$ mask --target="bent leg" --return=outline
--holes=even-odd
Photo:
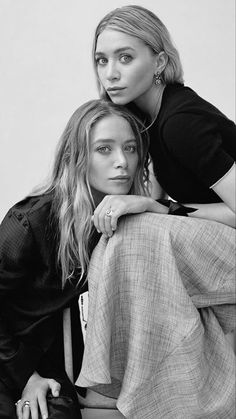
[[[196,308],[212,307],[225,332],[231,332],[236,326],[236,313],[235,309],[236,297],[235,237],[235,230],[225,225],[212,221],[172,216],[163,216],[155,214],[148,213],[125,218],[121,226],[113,245],[112,240],[108,242],[106,250],[107,255],[124,251],[120,256],[121,264],[125,253],[130,254],[138,265],[139,269],[143,270],[147,266],[146,259],[157,272],[157,280],[162,282],[165,277],[166,282],[165,286],[174,287],[178,284],[178,289],[186,292]]]
[[[119,225],[118,230],[110,240],[101,239],[92,256],[88,277],[89,283],[89,312],[85,350],[82,369],[78,384],[82,386],[99,386],[100,390],[113,397],[118,397],[117,406],[127,418],[195,418],[223,419],[234,418],[234,404],[235,386],[233,365],[234,355],[232,349],[225,338],[223,331],[231,330],[235,322],[235,287],[234,262],[235,233],[233,229],[218,223],[181,217],[161,216],[149,213],[125,217]],[[221,385],[223,376],[225,387]]]

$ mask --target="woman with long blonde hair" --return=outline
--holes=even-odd
[[[147,195],[147,183],[148,179],[147,160],[148,137],[142,132],[142,125],[131,112],[107,101],[99,100],[92,100],[79,107],[69,120],[56,151],[52,174],[44,185],[37,188],[28,196],[9,210],[0,227],[0,417],[9,419],[18,418],[46,418],[60,417],[77,419],[81,417],[76,392],[65,371],[63,347],[62,314],[65,308],[70,308],[72,327],[72,351],[74,355],[74,380],[79,373],[83,352],[83,341],[78,310],[78,297],[86,288],[86,277],[89,258],[100,236],[94,227],[92,216],[96,207],[106,195],[129,194],[140,194],[147,206],[150,200]],[[107,211],[107,220],[111,216]]]
[[[101,19],[94,33],[93,60],[100,96],[118,105],[129,106],[142,120],[151,140],[149,150],[160,195],[152,196],[156,214],[145,213],[126,217],[138,207],[141,196],[107,196],[96,208],[94,214],[94,225],[105,234],[118,229],[108,242],[101,240],[92,256],[88,278],[90,286],[90,307],[82,371],[79,380],[80,385],[99,386],[98,391],[117,398],[117,407],[125,417],[139,419],[174,418],[235,419],[235,354],[225,334],[236,328],[235,307],[235,219],[236,203],[235,194],[236,126],[222,112],[184,84],[182,66],[179,54],[165,25],[153,12],[139,5],[127,5],[113,10]],[[112,209],[108,224],[105,210]],[[96,357],[90,350],[97,347]],[[228,72],[225,64],[224,75]]]

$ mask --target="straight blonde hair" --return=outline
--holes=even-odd
[[[179,54],[166,27],[160,19],[151,11],[143,7],[136,5],[130,5],[117,8],[107,14],[99,23],[95,31],[93,46],[93,61],[97,79],[97,84],[101,98],[109,98],[99,80],[97,72],[97,66],[95,56],[98,36],[107,28],[119,31],[138,38],[142,41],[155,53],[165,52],[167,59],[167,64],[161,75],[162,83],[169,84],[177,82],[183,84],[183,70]]]

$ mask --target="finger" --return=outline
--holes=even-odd
[[[105,211],[106,210],[102,207],[104,206],[100,204],[95,210],[94,213],[94,224],[97,229],[98,232],[104,232],[104,222],[103,218]]]
[[[29,410],[31,415],[31,419],[38,419],[38,402],[36,401],[31,401],[30,404],[30,408]]]
[[[23,408],[22,406],[23,415],[23,419],[29,419],[30,417],[30,412],[31,408],[30,410],[30,405],[26,404],[25,405],[23,401]]]
[[[115,215],[114,213],[112,217],[111,218],[111,227],[113,233],[117,228],[117,224],[119,216],[117,213]]]
[[[98,216],[98,212],[96,209],[93,216],[94,217],[92,217],[94,225],[98,233],[102,233],[101,232],[99,229]]]
[[[20,399],[16,404],[16,411],[17,417],[18,419],[22,419],[23,417],[22,406],[22,402]]]
[[[105,232],[108,237],[110,237],[114,234],[113,233],[111,225],[112,220],[112,216],[107,216],[109,215],[105,214],[104,219],[104,224]]]
[[[94,212],[94,224],[98,232],[101,233],[99,232],[105,233],[104,222],[104,215],[107,209],[111,208],[110,207],[109,201],[109,197],[107,196],[105,196],[103,200],[101,202],[97,207]]]
[[[97,230],[103,234],[107,235],[106,232],[105,217],[105,213],[106,212],[102,211],[97,215]]]
[[[49,387],[53,396],[56,397],[58,397],[60,393],[61,386],[60,383],[53,379],[49,379],[48,382]]]
[[[99,234],[100,233],[102,232],[100,231],[98,225],[96,216],[95,218],[94,215],[91,217],[91,220],[94,225],[94,226]]]
[[[42,394],[40,394],[40,396],[38,398],[39,409],[42,417],[42,419],[47,419],[48,417],[48,410],[46,396]]]

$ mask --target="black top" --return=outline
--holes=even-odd
[[[81,292],[81,287],[76,287],[78,278],[74,278],[62,290],[61,281],[61,274],[56,262],[57,252],[56,226],[51,215],[52,195],[43,195],[36,197],[29,197],[15,205],[7,214],[0,227],[0,378],[9,388],[21,390],[34,371],[48,362],[47,355],[50,351],[50,347],[55,346],[55,339],[58,343],[54,356],[58,361],[58,365],[64,368],[62,331],[62,310],[69,305],[72,309],[72,329],[77,332],[72,335],[76,366],[78,373],[82,359],[83,351],[83,341],[79,317],[78,304],[78,297]]]
[[[150,136],[150,153],[153,161],[154,171],[159,183],[171,198],[183,203],[206,203],[221,202],[220,198],[209,188],[226,174],[233,165],[236,158],[236,125],[211,104],[200,97],[191,89],[180,84],[170,84],[165,87],[160,111],[156,120],[148,131]]]

